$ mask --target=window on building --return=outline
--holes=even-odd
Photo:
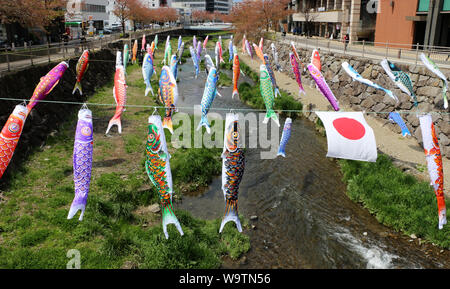
[[[446,11],[450,11],[450,0],[444,0],[443,7],[443,9],[441,10]]]
[[[429,8],[429,0],[419,0],[418,11],[419,12],[427,12]]]

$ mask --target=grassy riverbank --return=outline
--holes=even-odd
[[[3,200],[0,204],[0,268],[65,268],[70,259],[66,255],[69,249],[78,249],[81,255],[81,268],[220,268],[222,256],[227,255],[235,259],[250,249],[249,238],[231,226],[226,226],[223,233],[219,234],[220,219],[208,221],[194,218],[186,211],[175,211],[185,234],[182,238],[173,226],[169,226],[170,239],[166,240],[162,231],[160,213],[152,213],[152,204],[159,204],[159,198],[144,169],[145,149],[148,116],[152,114],[153,109],[129,108],[122,115],[123,134],[119,135],[114,128],[108,137],[103,134],[108,122],[114,113],[116,107],[92,106],[94,129],[94,159],[90,192],[83,222],[77,219],[67,220],[68,211],[74,196],[72,165],[73,142],[77,118],[76,114],[71,116],[56,135],[49,138],[45,147],[33,154],[13,178],[7,192],[2,192]],[[221,166],[220,149],[174,149],[168,141],[175,189],[174,200],[181,198],[180,187],[195,189],[208,183],[214,175],[219,174]],[[130,65],[127,70],[128,104],[143,105],[155,105],[155,97],[144,97],[144,87],[140,67]],[[112,92],[113,82],[88,99],[93,103],[113,103]],[[157,52],[158,74],[161,70],[161,61],[163,52],[161,48]],[[156,93],[157,79],[153,78],[152,85]],[[171,45],[175,47],[177,39],[173,39]]]
[[[447,224],[442,230],[438,230],[438,215],[436,199],[433,189],[430,186],[429,182],[419,181],[414,176],[404,173],[393,165],[389,157],[385,155],[379,155],[378,159],[376,163],[371,163],[343,160],[339,161],[344,176],[343,180],[347,183],[347,195],[354,201],[360,203],[372,213],[380,223],[381,223],[409,235],[414,234],[418,237],[422,238],[443,248],[450,249],[450,228]]]

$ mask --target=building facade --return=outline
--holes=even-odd
[[[374,41],[376,18],[376,9],[374,9],[374,1],[368,0],[293,0],[290,6],[295,12],[290,18],[288,22],[288,26],[291,32],[295,29],[297,33],[313,36],[329,37],[334,39],[341,38],[348,33],[351,41],[365,40]]]
[[[66,32],[73,38],[80,38],[83,30],[87,29],[89,33],[93,34],[98,30],[103,30],[105,26],[105,22],[109,21],[109,14],[107,8],[109,0],[88,0],[80,1],[74,0],[72,1],[68,1],[67,12],[65,15],[65,20]]]
[[[232,8],[233,2],[232,0],[206,0],[206,10],[210,12],[219,12],[223,14],[229,14]]]
[[[380,5],[380,10],[377,16],[376,35],[376,42],[402,44],[401,46],[411,47],[415,44],[427,46],[450,46],[450,0],[393,0],[391,1],[381,0]],[[397,46],[393,44],[389,46]]]
[[[205,9],[206,11],[206,0],[172,0],[172,6],[170,7],[177,9],[179,15],[180,15],[182,23],[190,23],[192,20],[192,15],[193,11],[200,10],[204,11]]]
[[[172,6],[170,7],[177,9],[179,14],[182,18],[184,23],[190,23],[192,20],[192,13],[197,10],[213,12],[219,12],[225,14],[229,14],[232,8],[233,4],[233,0],[172,0]]]

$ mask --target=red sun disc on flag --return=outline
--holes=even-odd
[[[358,140],[364,137],[365,133],[365,127],[358,121],[354,119],[348,118],[338,118],[333,121],[333,125],[339,134],[348,139],[353,140]]]

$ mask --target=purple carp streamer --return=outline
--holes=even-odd
[[[28,113],[30,113],[34,106],[41,100],[42,100],[57,86],[63,75],[69,66],[68,63],[63,61],[57,65],[46,75],[42,77],[33,94],[27,107],[28,109]]]
[[[291,118],[287,118],[285,121],[285,125],[284,126],[282,135],[278,151],[277,156],[279,156],[286,157],[285,150],[285,148],[290,138],[291,134],[292,120]]]
[[[93,155],[93,135],[92,112],[85,106],[79,111],[74,146],[73,161],[73,165],[75,189],[75,196],[70,208],[68,219],[72,219],[77,212],[81,209],[81,213],[79,218],[80,222],[83,218],[86,206],[90,186]]]
[[[315,82],[316,82],[318,90],[322,93],[322,95],[326,97],[335,111],[339,111],[339,105],[338,101],[326,82],[325,79],[322,74],[313,64],[310,64],[307,66],[310,73]]]

